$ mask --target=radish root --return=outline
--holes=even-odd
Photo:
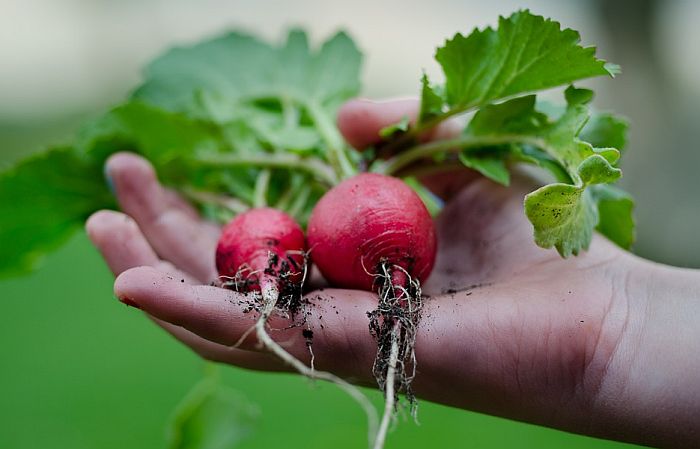
[[[302,293],[302,287],[306,279],[308,265],[305,258],[303,269],[303,277],[301,282],[281,294],[277,283],[290,287],[292,286],[284,280],[289,277],[289,270],[282,269],[275,276],[271,273],[267,272],[261,276],[260,286],[262,299],[259,311],[260,315],[253,326],[239,340],[235,346],[239,346],[254,329],[259,343],[263,348],[272,353],[283,362],[304,376],[312,380],[322,380],[330,382],[336,385],[356,401],[365,412],[368,425],[368,446],[372,447],[377,433],[378,423],[377,411],[367,397],[355,386],[341,378],[331,373],[314,369],[314,355],[309,342],[307,345],[311,359],[311,367],[307,366],[272,339],[266,328],[270,317],[277,309],[285,313],[292,311],[299,306]],[[243,279],[242,273],[237,273],[236,277],[228,285],[238,287],[243,283],[249,282],[250,274]],[[270,265],[275,262],[271,256]]]
[[[389,425],[394,415],[394,410],[396,402],[395,387],[396,371],[399,353],[399,346],[398,335],[400,331],[400,327],[398,324],[394,326],[394,332],[392,332],[392,339],[389,363],[387,370],[385,388],[385,404],[381,422],[375,440],[374,449],[383,449]]]
[[[411,386],[416,370],[415,340],[422,309],[422,295],[419,281],[412,278],[403,267],[382,264],[377,280],[379,284],[379,303],[377,309],[369,313],[371,332],[378,344],[377,354],[373,366],[373,372],[380,389],[384,392],[385,398],[384,411],[373,449],[381,449],[398,403],[398,394],[403,392],[409,404],[411,413],[415,420],[417,416],[417,402]]]

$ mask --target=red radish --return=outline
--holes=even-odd
[[[418,195],[407,185],[399,179],[378,174],[364,173],[344,181],[325,194],[314,208],[308,226],[308,237],[312,258],[327,280],[335,286],[368,290],[377,290],[375,274],[380,274],[378,267],[383,264],[389,266],[399,284],[404,272],[394,268],[399,266],[408,274],[422,282],[426,280],[433,267],[436,253],[436,238],[432,218]]]
[[[240,281],[236,286],[245,292],[261,290],[261,287],[276,287],[280,291],[286,287],[279,282],[287,281],[292,284],[298,284],[302,279],[306,245],[303,231],[293,218],[281,211],[271,208],[255,208],[238,215],[224,227],[216,249],[216,266],[220,275]]]
[[[376,427],[376,417],[374,407],[359,389],[333,374],[322,371],[316,371],[313,367],[313,353],[311,353],[311,364],[310,368],[290,354],[270,337],[265,327],[268,319],[277,306],[281,294],[286,300],[278,307],[283,310],[290,307],[291,303],[301,300],[303,284],[307,268],[305,236],[301,228],[292,217],[276,209],[264,207],[252,209],[238,215],[224,227],[216,249],[216,267],[224,281],[222,286],[235,289],[245,293],[259,292],[263,298],[260,307],[260,316],[256,322],[255,329],[258,340],[264,347],[302,374],[313,379],[321,379],[334,383],[344,390],[362,406],[367,414],[369,433],[371,438]],[[247,336],[247,332],[243,335],[242,340]]]
[[[370,313],[370,329],[378,344],[373,370],[376,380],[385,394],[385,409],[373,448],[382,448],[396,403],[396,393],[403,390],[413,407],[416,403],[410,386],[416,369],[414,345],[422,306],[420,282],[425,281],[433,268],[436,255],[436,237],[433,221],[422,201],[410,187],[398,179],[382,175],[365,173],[347,179],[326,193],[316,205],[310,218],[307,235],[312,258],[326,279],[336,286],[376,291],[380,295],[377,309]]]

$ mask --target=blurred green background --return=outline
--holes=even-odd
[[[365,95],[375,97],[415,94],[421,68],[437,73],[432,58],[434,47],[450,34],[495,22],[497,16],[525,6],[581,31],[586,44],[596,44],[602,57],[623,65],[624,73],[618,79],[590,83],[598,92],[596,107],[620,111],[632,120],[631,142],[625,158],[624,187],[637,198],[638,242],[634,251],[648,258],[677,265],[700,267],[700,200],[700,178],[695,174],[700,163],[700,59],[696,58],[700,34],[700,2],[638,0],[608,1],[505,1],[447,0],[410,4],[398,0],[338,2],[315,0],[298,1],[72,0],[0,1],[0,168],[50,143],[68,142],[81,121],[119,101],[139,80],[139,68],[164,49],[175,44],[191,42],[231,27],[241,27],[275,40],[291,25],[303,25],[317,41],[340,27],[348,30],[365,52]],[[111,297],[111,276],[81,231],[68,245],[49,257],[41,270],[31,276],[0,282],[0,448],[24,449],[47,448],[165,448],[165,427],[176,405],[202,374],[204,363],[132,309],[127,309]],[[259,409],[254,432],[239,448],[299,447],[310,448],[363,447],[364,421],[358,407],[329,385],[312,386],[296,376],[264,374],[224,368],[224,382],[245,396],[243,407]],[[421,402],[420,426],[404,421],[389,438],[388,447],[551,448],[618,448],[629,447]]]

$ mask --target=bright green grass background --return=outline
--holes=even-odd
[[[204,364],[192,353],[147,320],[138,310],[125,307],[112,297],[112,277],[82,232],[67,245],[49,257],[41,270],[28,277],[0,282],[0,449],[157,449],[165,447],[165,426],[175,406],[200,377]],[[224,367],[224,382],[238,391],[261,410],[254,433],[239,448],[361,448],[365,441],[364,419],[358,407],[330,385],[311,386],[307,381],[292,375],[266,374]],[[390,435],[387,448],[601,448],[630,448],[634,446],[607,442],[421,402],[419,427],[410,421],[404,422]]]

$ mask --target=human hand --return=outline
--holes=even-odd
[[[418,372],[413,385],[418,396],[428,400],[577,432],[650,444],[690,445],[698,435],[697,414],[700,402],[700,386],[687,373],[700,370],[697,299],[700,282],[696,272],[654,265],[623,251],[597,235],[587,253],[564,261],[554,252],[536,247],[522,208],[523,195],[533,188],[526,180],[518,179],[507,189],[464,171],[424,180],[442,197],[452,197],[436,222],[439,242],[436,266],[424,289],[427,299],[416,345]],[[259,350],[254,337],[247,338],[239,348],[231,348],[254,323],[255,313],[243,313],[238,293],[207,285],[216,278],[213,256],[219,229],[201,220],[190,206],[158,184],[150,164],[137,156],[119,153],[108,161],[107,169],[124,213],[99,211],[87,223],[88,233],[117,277],[114,293],[124,302],[142,309],[159,325],[207,359],[253,369],[287,370],[278,360]],[[315,366],[367,385],[373,382],[371,368],[377,346],[368,332],[366,313],[377,304],[372,292],[325,289],[309,293]],[[349,142],[358,148],[374,142],[381,128],[415,112],[416,101],[374,102],[354,101],[342,108],[338,125]],[[296,357],[308,361],[309,354],[300,329],[274,330],[286,327],[283,318],[271,319],[271,335]]]

